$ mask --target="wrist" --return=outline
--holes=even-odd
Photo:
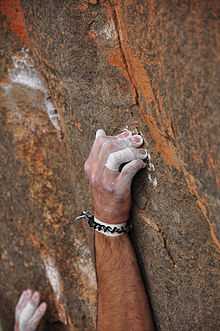
[[[79,216],[75,218],[75,221],[79,221],[79,220],[83,219],[87,221],[90,227],[94,228],[95,231],[98,231],[103,235],[111,237],[117,237],[129,232],[132,228],[132,224],[127,224],[127,222],[119,223],[106,223],[98,219],[92,214],[88,211],[83,211]]]
[[[91,221],[93,226],[95,230],[100,232],[101,233],[106,236],[115,237],[117,237],[129,232],[131,230],[132,226],[130,223],[130,225],[124,222],[122,223],[107,223],[100,220],[94,216],[92,220]]]
[[[106,210],[103,206],[103,208],[96,209],[98,208],[93,208],[93,213],[95,218],[103,222],[110,224],[127,224],[129,217],[129,212],[125,211],[127,212],[120,211],[120,213],[119,214],[118,210]]]

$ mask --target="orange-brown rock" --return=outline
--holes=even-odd
[[[97,128],[104,128],[110,135],[125,127],[136,128],[143,133],[155,165],[158,184],[154,190],[149,184],[146,171],[137,176],[133,188],[134,204],[131,219],[134,225],[133,240],[144,279],[151,301],[154,317],[158,330],[218,330],[220,326],[219,308],[220,304],[219,264],[220,250],[219,214],[220,210],[219,190],[220,182],[219,136],[220,118],[219,112],[220,74],[220,7],[218,1],[191,1],[101,0],[94,5],[89,1],[68,1],[0,0],[1,22],[1,63],[0,72],[1,124],[0,167],[1,171],[0,294],[0,318],[4,331],[12,326],[12,312],[19,293],[25,286],[34,287],[40,290],[50,305],[46,319],[51,326],[56,322],[67,326],[68,330],[95,330],[96,312],[96,286],[95,271],[88,236],[82,227],[70,224],[71,218],[90,205],[88,187],[83,172],[83,164],[91,146]],[[25,51],[21,52],[23,46],[30,50],[29,55],[34,64],[35,80],[38,74],[43,86],[21,84],[14,68],[17,59],[23,58]],[[51,271],[56,275],[57,287],[52,284]]]

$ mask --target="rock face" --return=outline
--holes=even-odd
[[[148,183],[146,170],[137,176],[133,189],[134,202],[131,219],[134,225],[133,240],[144,279],[150,298],[157,329],[163,331],[186,330],[218,330],[220,326],[220,270],[219,265],[220,251],[219,148],[220,139],[217,130],[220,126],[220,59],[220,10],[219,1],[164,1],[148,0],[107,1],[65,0],[61,1],[1,0],[1,66],[0,70],[1,126],[0,164],[1,172],[0,293],[0,317],[3,330],[9,330],[12,326],[12,312],[19,293],[25,287],[38,288],[48,302],[47,327],[60,323],[70,330],[95,330],[96,312],[96,277],[87,230],[76,224],[71,225],[71,218],[90,206],[88,186],[83,173],[83,164],[88,154],[97,128],[103,128],[111,135],[126,127],[135,128],[143,133],[154,164],[158,184],[155,189]]]

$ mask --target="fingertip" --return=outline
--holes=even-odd
[[[32,296],[32,300],[35,302],[38,302],[40,299],[40,293],[37,291],[35,291]]]
[[[26,296],[27,292],[27,290],[23,290],[20,295],[20,297],[25,296]]]
[[[147,166],[146,162],[142,161],[144,160],[139,160],[141,161],[140,165],[143,167],[141,168],[145,168]]]
[[[146,160],[148,157],[148,153],[146,149],[142,149],[134,148],[133,150],[137,159]]]
[[[28,289],[24,292],[26,292],[26,296],[29,297],[32,295],[32,290],[30,289]]]
[[[130,138],[130,139],[133,146],[137,146],[138,147],[142,146],[144,141],[143,142],[143,137],[140,135],[135,135]]]
[[[42,313],[46,312],[47,306],[46,302],[45,302],[41,303],[41,305],[39,307],[39,309],[41,312]]]
[[[106,136],[106,134],[104,130],[102,129],[98,129],[96,132],[96,138],[104,136]]]
[[[118,138],[126,138],[131,136],[132,134],[133,133],[129,130],[125,128],[126,129],[123,129],[121,133],[116,136]]]
[[[136,161],[136,167],[137,171],[138,171],[146,167],[148,165],[141,159],[137,160]]]
[[[35,311],[30,321],[29,320],[30,327],[31,325],[31,330],[35,330],[39,324],[41,319],[44,315],[46,311],[47,307],[47,304],[44,302],[40,304],[40,305]]]

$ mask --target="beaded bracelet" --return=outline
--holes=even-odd
[[[84,219],[88,222],[89,226],[94,228],[97,231],[107,236],[117,236],[125,234],[123,233],[127,233],[132,229],[132,225],[130,224],[120,223],[122,224],[111,224],[105,223],[101,221],[96,218],[88,211],[84,211],[79,215],[81,216],[76,217],[74,221],[78,221],[79,220]]]

